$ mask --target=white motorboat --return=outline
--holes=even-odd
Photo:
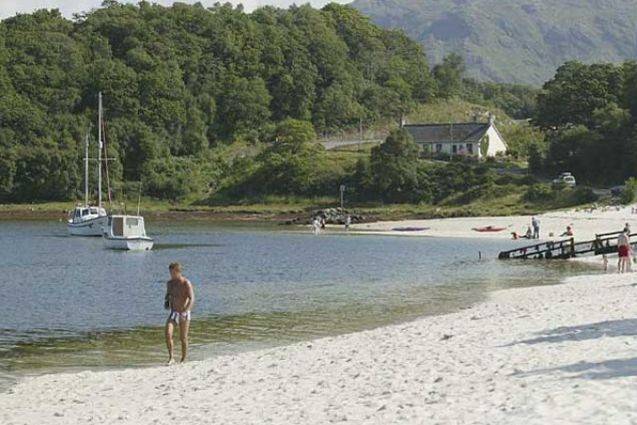
[[[107,224],[108,217],[104,208],[87,205],[78,205],[71,214],[71,218],[68,220],[67,227],[70,234],[74,236],[100,236],[102,235]]]
[[[99,104],[98,123],[99,127],[98,134],[99,145],[97,163],[98,161],[98,205],[94,206],[90,205],[89,198],[89,137],[88,133],[85,140],[84,177],[84,192],[85,197],[84,204],[77,205],[71,213],[67,223],[67,227],[70,234],[76,236],[101,236],[107,223],[107,213],[102,204],[102,158],[101,154],[103,147],[101,129],[101,92],[99,98]]]
[[[154,243],[153,239],[147,236],[145,231],[144,218],[140,216],[120,215],[114,215],[108,217],[108,224],[105,230],[104,235],[105,244],[107,248],[118,250],[141,251],[148,251],[152,249]]]

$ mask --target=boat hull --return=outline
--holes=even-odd
[[[116,250],[133,251],[148,251],[153,248],[154,242],[152,238],[146,237],[131,237],[127,238],[123,237],[109,237],[105,236],[104,239],[106,247],[110,249]]]
[[[102,236],[104,232],[105,227],[107,226],[108,220],[108,216],[102,216],[96,218],[77,223],[70,221],[67,224],[68,231],[70,235],[75,236]]]

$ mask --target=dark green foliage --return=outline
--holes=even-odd
[[[579,205],[595,202],[598,198],[593,191],[593,190],[587,187],[568,188],[564,187],[552,187],[546,184],[534,184],[528,188],[524,195],[524,200],[538,204],[554,205],[560,205],[563,207]]]
[[[552,200],[554,196],[553,190],[550,185],[546,184],[534,184],[528,188],[524,195],[524,199],[528,201],[535,202],[546,202]]]
[[[460,95],[463,87],[463,78],[465,71],[465,65],[463,57],[455,53],[452,53],[444,58],[443,63],[436,65],[433,69],[433,74],[438,84],[438,96],[444,99]]]
[[[535,174],[541,173],[544,167],[544,158],[542,150],[538,144],[533,144],[529,146],[528,157],[528,163],[529,171]]]
[[[177,201],[189,198],[199,198],[208,194],[208,191],[215,189],[221,177],[221,169],[218,165],[219,161],[215,158],[177,157],[172,159],[164,158],[154,159],[146,162],[143,171],[144,178],[142,182],[145,193],[155,197]]]
[[[539,90],[530,86],[515,84],[500,84],[488,82],[481,82],[468,77],[463,80],[463,87],[461,97],[470,102],[482,105],[491,106],[505,111],[510,117],[518,119],[525,119],[531,117],[535,114]]]
[[[633,94],[637,93],[637,78],[635,78],[635,64],[631,62],[622,65],[600,64],[587,65],[571,62],[563,66],[552,80],[545,85],[543,94],[539,98],[535,122],[548,130],[549,147],[543,164],[546,172],[555,173],[566,171],[572,172],[580,183],[612,185],[620,183],[637,173],[637,136]],[[533,167],[538,165],[536,152]]]
[[[624,188],[621,195],[621,200],[623,204],[629,204],[635,201],[635,199],[637,196],[637,178],[632,177],[625,181]]]
[[[568,125],[583,125],[591,128],[594,122],[594,112],[599,109],[607,107],[611,103],[619,103],[622,93],[624,75],[621,68],[611,64],[599,64],[587,65],[577,62],[568,62],[559,68],[554,78],[546,83],[538,99],[538,106],[535,118],[535,123],[542,128],[553,128]]]
[[[547,145],[544,133],[536,128],[526,123],[520,123],[520,124],[506,127],[500,130],[508,145],[508,149],[507,154],[513,157],[522,158],[528,158],[531,162],[531,156],[546,148]]]
[[[211,151],[240,140],[255,143],[270,142],[277,124],[288,119],[306,121],[318,132],[337,131],[358,125],[398,119],[416,103],[432,98],[435,85],[421,47],[397,31],[382,30],[352,8],[332,4],[319,11],[306,5],[283,10],[265,6],[250,15],[228,4],[207,7],[177,3],[168,8],[142,1],[137,5],[107,1],[103,7],[70,22],[55,11],[42,11],[10,18],[0,23],[0,150],[3,159],[0,174],[0,200],[73,199],[81,189],[82,142],[90,124],[96,121],[97,92],[103,91],[109,156],[115,157],[110,170],[112,184],[143,179],[147,195],[177,199],[209,192],[213,173],[200,171],[204,161],[217,161],[215,169],[226,167]],[[322,151],[304,142],[298,158],[275,147],[263,158],[280,178],[270,182],[272,190],[299,192],[317,191],[317,175],[305,166],[322,168]],[[289,164],[297,174],[282,173]]]
[[[484,164],[475,165],[462,162],[453,162],[446,165],[429,166],[430,170],[429,173],[432,185],[433,202],[438,203],[456,194],[465,192],[472,190],[473,194],[469,196],[469,201],[487,193],[495,184],[495,172]]]
[[[409,132],[404,129],[393,130],[384,143],[374,148],[371,153],[370,170],[373,180],[374,191],[385,201],[398,203],[415,202],[420,201],[418,163],[418,148]]]
[[[279,124],[276,129],[273,143],[261,154],[254,160],[246,160],[237,162],[231,172],[235,177],[230,179],[226,187],[220,195],[221,198],[238,200],[245,199],[257,199],[270,195],[322,196],[336,193],[343,175],[328,163],[324,148],[319,144],[313,142],[316,136],[310,122],[288,119]]]
[[[458,54],[453,53],[443,59],[442,63],[434,67],[432,73],[435,79],[437,89],[436,94],[440,99],[446,99],[457,97],[469,102],[502,110],[512,117],[518,119],[527,119],[535,115],[537,97],[540,92],[538,89],[528,86],[513,84],[501,84],[485,82],[481,82],[465,76],[465,67],[464,58]]]

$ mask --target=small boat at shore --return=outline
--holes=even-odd
[[[152,249],[154,244],[154,240],[147,236],[143,217],[139,216],[121,215],[113,215],[108,218],[108,225],[104,234],[104,240],[107,248],[116,250],[137,251],[148,251]]]

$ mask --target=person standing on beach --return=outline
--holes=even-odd
[[[179,326],[181,345],[181,363],[185,362],[187,357],[188,343],[188,335],[191,317],[191,313],[194,302],[194,291],[192,283],[182,275],[182,266],[177,262],[169,264],[169,270],[171,278],[167,283],[167,288],[164,306],[166,309],[170,309],[170,314],[166,322],[165,329],[166,342],[169,356],[168,364],[173,364],[173,334],[175,326]]]
[[[631,271],[631,265],[630,261],[631,257],[631,247],[629,235],[629,231],[623,231],[618,237],[617,243],[619,260],[618,261],[618,273],[623,273]]]
[[[536,218],[538,217],[532,217],[533,237],[533,239],[539,239],[540,237],[540,223],[539,219]]]

